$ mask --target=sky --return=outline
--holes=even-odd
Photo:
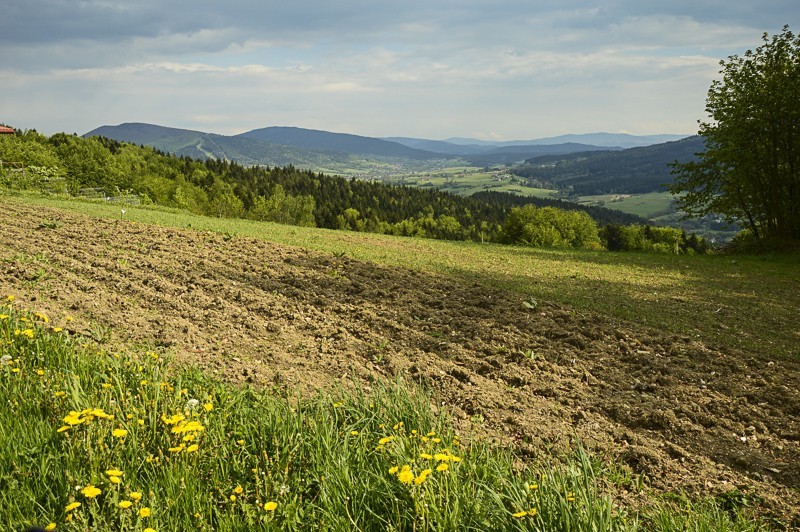
[[[759,46],[763,33],[778,34],[784,25],[800,33],[800,3],[796,0],[622,0],[602,2],[583,0],[406,0],[399,2],[374,0],[3,0],[0,10],[0,123],[50,134],[61,131],[82,134],[102,125],[143,122],[228,135],[268,126],[293,126],[377,137],[398,136],[438,139],[469,137],[487,140],[532,139],[569,133],[694,134],[705,115],[705,98],[712,81],[719,78],[720,60]]]

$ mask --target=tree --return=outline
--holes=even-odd
[[[679,209],[692,218],[715,212],[729,221],[748,227],[757,238],[772,237],[800,239],[800,40],[785,26],[780,34],[770,38],[764,33],[763,42],[754,52],[749,50],[741,57],[734,55],[720,62],[722,80],[715,80],[708,91],[706,110],[712,120],[700,123],[699,134],[705,138],[705,150],[695,162],[673,164],[674,183],[670,187],[671,193],[680,195],[676,202]]]

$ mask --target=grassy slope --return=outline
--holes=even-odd
[[[748,351],[756,351],[776,357],[800,357],[796,317],[800,312],[800,269],[797,256],[769,257],[743,256],[672,256],[668,255],[549,250],[458,242],[449,242],[294,227],[240,220],[199,217],[176,210],[129,208],[124,216],[129,219],[166,226],[187,227],[252,237],[333,253],[344,253],[361,260],[461,277],[507,288],[513,297],[568,304],[580,311],[594,312],[650,326],[667,334],[688,335],[714,345]],[[120,207],[114,205],[29,197],[28,201],[104,217],[121,217]]]

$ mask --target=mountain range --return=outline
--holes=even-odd
[[[462,138],[453,138],[445,141],[399,137],[377,138],[292,127],[266,127],[231,136],[141,123],[126,123],[115,126],[102,126],[86,133],[84,137],[99,136],[154,147],[162,151],[200,159],[210,158],[230,160],[246,165],[293,166],[334,173],[358,173],[375,167],[375,162],[399,164],[406,170],[438,160],[462,159],[466,163],[480,166],[512,163],[543,155],[563,155],[581,152],[619,150],[633,145],[642,146],[682,138],[678,135],[638,136],[603,133],[552,137],[527,141],[510,141],[496,142]]]

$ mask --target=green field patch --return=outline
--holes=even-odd
[[[502,169],[488,170],[475,167],[454,167],[435,172],[422,172],[403,176],[398,182],[411,186],[424,187],[434,187],[451,193],[468,196],[477,192],[488,191],[506,192],[527,197],[555,197],[559,191],[526,186],[525,181]]]
[[[649,219],[666,214],[672,210],[673,195],[668,192],[654,192],[643,194],[609,194],[589,196],[582,196],[578,198],[577,203],[588,205],[600,206],[640,216]]]

